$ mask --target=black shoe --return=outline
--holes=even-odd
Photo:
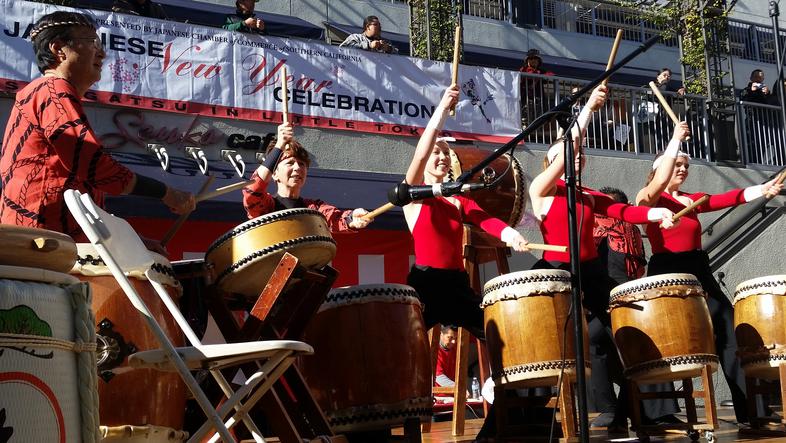
[[[655,424],[661,425],[678,424],[685,424],[685,422],[680,419],[673,414],[669,414],[659,417],[654,420]]]
[[[606,428],[612,424],[615,418],[615,412],[603,412],[591,422],[590,427],[593,428]]]

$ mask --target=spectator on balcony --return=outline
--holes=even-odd
[[[340,44],[340,47],[350,47],[359,48],[364,50],[385,53],[398,53],[398,49],[392,45],[389,41],[383,40],[381,37],[382,26],[377,16],[368,16],[364,19],[363,26],[363,33],[351,34]]]
[[[169,19],[168,18],[162,6],[149,0],[114,0],[111,9],[114,12],[129,14],[165,20]]]
[[[236,0],[236,13],[227,15],[223,28],[232,31],[265,35],[267,34],[264,21],[260,18],[256,17],[254,12],[255,4],[255,0]]]
[[[523,126],[527,125],[535,119],[540,114],[544,112],[544,104],[548,102],[545,98],[544,84],[542,78],[526,76],[521,76],[520,88],[521,92]],[[522,66],[519,70],[520,73],[543,75],[554,75],[554,73],[543,69],[543,62],[538,49],[530,49],[527,53]]]
[[[642,94],[637,113],[640,133],[639,140],[639,148],[641,152],[654,154],[660,150],[664,149],[669,140],[669,135],[673,125],[667,112],[663,109],[647,83],[642,88]],[[654,82],[661,92],[675,93],[681,97],[686,93],[684,86],[676,87],[670,82],[672,74],[671,68],[662,68],[656,77]],[[686,111],[684,100],[680,100],[671,94],[665,94],[664,97],[671,108],[679,115],[684,115]]]
[[[754,69],[750,76],[750,80],[746,87],[741,91],[740,96],[741,100],[755,103],[766,104],[770,103],[772,99],[772,94],[769,88],[764,83],[764,72],[760,69]]]

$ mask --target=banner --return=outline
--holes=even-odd
[[[107,104],[202,115],[277,123],[281,121],[281,69],[287,67],[291,119],[297,125],[377,133],[417,136],[426,125],[451,78],[451,65],[447,63],[331,46],[322,43],[231,32],[219,29],[101,11],[89,11],[100,24],[99,34],[106,50],[101,79],[85,98]],[[517,72],[461,65],[459,72],[461,95],[455,118],[448,119],[444,130],[457,137],[495,142],[506,141],[521,131],[519,77]],[[0,36],[0,90],[14,92],[39,75],[29,39],[32,24],[44,14],[66,8],[17,0],[0,0],[5,12],[3,19],[4,32]]]

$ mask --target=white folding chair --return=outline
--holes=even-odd
[[[274,340],[214,345],[203,345],[168,294],[166,289],[157,279],[156,273],[149,272],[154,260],[137,234],[126,221],[110,214],[95,205],[89,195],[73,190],[67,190],[64,195],[67,206],[133,305],[144,317],[150,329],[161,345],[161,349],[144,351],[129,356],[129,365],[133,367],[158,369],[164,371],[177,371],[209,419],[188,441],[199,441],[214,427],[216,432],[210,441],[216,441],[219,437],[228,442],[235,442],[229,430],[241,419],[257,442],[264,442],[262,435],[247,413],[295,360],[299,356],[313,353],[312,347],[302,342],[287,340]],[[192,346],[175,348],[151,314],[144,302],[130,283],[126,275],[132,271],[143,272],[181,329]],[[214,408],[190,372],[190,370],[209,370],[226,396],[226,400],[218,409]],[[236,366],[256,361],[258,370],[248,378],[236,393],[221,373],[221,369]],[[234,410],[234,414],[224,421],[224,417]]]

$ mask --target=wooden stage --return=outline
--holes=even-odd
[[[731,407],[718,407],[720,427],[715,433],[715,441],[720,443],[743,442],[765,442],[770,443],[779,442],[786,443],[786,436],[761,436],[738,432],[738,428],[734,421],[734,414]],[[451,437],[451,421],[433,423],[431,433],[423,435],[422,443],[465,442],[472,442],[475,436],[482,425],[483,419],[467,420],[465,436],[459,437]],[[591,430],[591,442],[637,442],[635,432],[629,431],[628,435],[622,434],[609,435],[603,430]],[[654,435],[650,437],[652,442],[666,441],[671,442],[691,442],[684,432],[660,436]],[[532,437],[505,441],[509,442],[530,442],[547,441],[548,437]],[[706,443],[706,439],[700,438],[699,443]],[[684,414],[677,414],[681,419],[685,420]],[[401,430],[394,430],[394,434],[401,434]],[[558,441],[578,441],[574,439],[570,440],[561,439]],[[598,414],[590,414],[590,420],[594,417]]]

